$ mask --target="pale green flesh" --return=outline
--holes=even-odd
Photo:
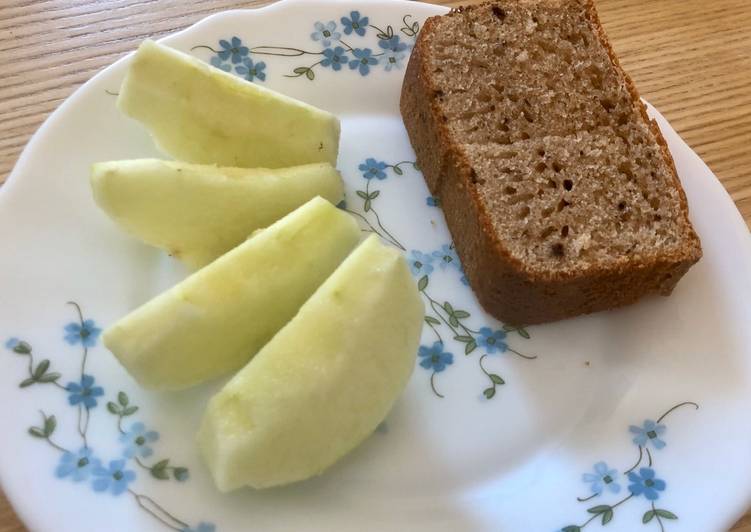
[[[119,92],[118,108],[127,115],[142,122],[151,132],[160,148],[176,159],[194,163],[215,164],[222,166],[278,168],[316,162],[327,162],[336,166],[340,128],[338,119],[334,115],[219,70],[191,56],[146,39],[131,60],[129,70]]]
[[[339,173],[328,163],[316,163],[276,170],[231,168],[149,159],[98,163],[92,166],[91,181],[95,202],[127,232],[150,244],[164,249],[193,268],[204,266],[242,242],[256,229],[266,227],[316,196],[320,196],[335,204],[343,198],[343,185]]]
[[[240,368],[292,318],[301,306],[358,243],[360,230],[352,217],[323,199],[315,198],[172,288],[135,310],[104,332],[104,343],[143,387],[153,389],[181,389]]]
[[[298,313],[209,403],[199,434],[199,444],[219,489],[225,492],[243,486],[264,488],[302,480],[320,473],[364,440],[384,418],[405,386],[414,367],[424,313],[424,309],[413,279],[401,254],[384,246],[373,235],[357,248],[303,306]]]

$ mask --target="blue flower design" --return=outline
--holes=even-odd
[[[585,483],[589,483],[592,493],[599,495],[607,488],[612,493],[619,493],[621,488],[620,484],[616,481],[618,477],[618,473],[616,469],[610,469],[605,462],[599,462],[594,465],[595,474],[586,473],[581,476]]]
[[[364,178],[369,180],[373,178],[380,180],[384,180],[387,176],[384,171],[387,167],[386,163],[382,161],[378,161],[372,158],[367,158],[365,162],[359,165],[358,168],[361,171]]]
[[[409,47],[407,44],[400,41],[400,36],[395,35],[388,39],[383,39],[379,40],[379,46],[385,50],[389,50],[395,52],[402,52],[406,51]]]
[[[314,26],[316,31],[311,34],[311,38],[315,41],[321,41],[324,47],[329,48],[333,41],[338,41],[341,37],[341,33],[336,31],[336,24],[334,21],[330,21],[325,24],[319,21],[314,24]]]
[[[324,58],[321,62],[321,65],[325,67],[330,67],[335,71],[341,70],[343,64],[346,65],[350,61],[342,47],[337,46],[334,49],[328,48],[323,51]]]
[[[98,386],[94,386],[95,380],[93,376],[83,374],[80,383],[69,382],[65,389],[69,392],[68,398],[69,404],[74,406],[82,403],[88,409],[94,408],[97,404],[96,397],[101,397],[104,393],[103,387]]]
[[[635,496],[644,495],[646,499],[653,501],[659,498],[659,491],[664,491],[666,488],[666,483],[663,479],[656,478],[654,469],[649,468],[640,468],[639,473],[632,472],[628,473],[628,478],[631,483],[628,487],[629,491]]]
[[[460,264],[458,256],[454,248],[448,244],[444,244],[440,250],[433,251],[432,256],[439,260],[440,268],[443,270],[450,266],[456,267],[458,269],[460,268]]]
[[[134,471],[125,469],[126,460],[115,460],[110,462],[108,467],[99,466],[94,468],[93,473],[96,478],[92,483],[92,488],[97,492],[103,492],[107,491],[116,496],[121,494],[127,490],[129,484],[135,480],[136,476]]]
[[[130,431],[120,435],[120,442],[126,444],[123,455],[128,458],[139,456],[143,458],[147,458],[153,454],[153,449],[147,445],[160,439],[157,431],[147,431],[143,422],[136,422],[131,426]]]
[[[221,60],[221,58],[217,56],[213,56],[210,60],[210,64],[213,66],[226,72],[230,72],[232,69],[232,65]]]
[[[67,452],[63,453],[59,463],[55,471],[55,476],[59,478],[64,478],[69,477],[75,482],[79,482],[87,480],[95,468],[100,467],[100,461],[93,457],[93,451],[86,447],[82,447],[77,453]]]
[[[629,427],[629,431],[636,436],[632,440],[636,445],[645,446],[650,442],[657,449],[662,449],[666,444],[659,436],[663,434],[666,429],[665,425],[659,424],[651,420],[645,420],[642,427],[634,426],[633,425]]]
[[[369,23],[369,17],[361,17],[360,11],[352,11],[349,17],[341,17],[340,20],[344,28],[344,33],[349,36],[353,31],[360,36],[364,36],[366,32],[366,29]]]
[[[355,58],[350,61],[349,66],[352,70],[359,68],[359,72],[362,76],[366,76],[370,70],[370,66],[378,64],[378,59],[372,56],[372,51],[370,48],[360,49],[353,49],[352,53]]]
[[[186,527],[181,530],[181,532],[215,532],[216,528],[214,524],[205,522],[200,522],[197,526],[193,527]]]
[[[256,78],[262,81],[265,81],[266,77],[264,70],[266,66],[265,62],[261,61],[254,63],[252,59],[248,58],[244,58],[243,64],[235,67],[236,72],[248,81],[252,81]]]
[[[420,366],[437,373],[444,371],[448,365],[453,364],[453,354],[443,351],[443,343],[437,340],[431,347],[425,346],[420,346],[418,350],[418,355],[420,358]]]
[[[101,329],[97,327],[94,321],[89,319],[84,321],[82,325],[74,322],[66,325],[64,329],[66,333],[65,339],[70,345],[74,345],[80,343],[85,347],[92,347],[96,345],[97,338],[101,332]]]
[[[403,52],[399,52],[391,50],[387,50],[383,56],[384,70],[386,71],[390,71],[393,69],[401,69],[403,60],[406,58],[407,54]]]
[[[440,202],[439,198],[432,196],[428,196],[426,199],[426,204],[431,207],[438,207],[440,206]]]
[[[428,275],[433,272],[434,269],[432,265],[433,258],[431,255],[425,254],[417,250],[411,250],[411,257],[409,260],[409,265],[413,275],[417,276]]]
[[[486,350],[488,354],[495,354],[497,351],[501,353],[505,352],[508,348],[507,344],[503,341],[506,337],[506,332],[499,330],[494,331],[488,327],[483,327],[479,330],[479,334],[476,340],[478,347]]]
[[[242,62],[243,58],[248,55],[249,51],[248,47],[244,46],[240,38],[235,36],[233,36],[230,43],[226,40],[220,40],[219,45],[223,49],[216,54],[223,61],[230,59],[233,64],[238,64]]]

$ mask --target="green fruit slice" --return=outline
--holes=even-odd
[[[95,201],[105,212],[128,232],[149,244],[162,248],[194,268],[204,266],[241,243],[256,229],[266,227],[316,196],[320,196],[335,204],[343,198],[343,185],[339,173],[328,163],[317,163],[275,170],[232,168],[150,159],[98,163],[92,166],[91,183]]]
[[[319,474],[363,441],[385,417],[405,386],[414,367],[424,312],[422,302],[405,260],[399,252],[382,244],[373,235],[357,248],[303,306],[298,313],[209,403],[199,434],[199,444],[219,489],[225,492],[243,486],[262,488],[295,482]]]
[[[360,237],[360,231],[354,219],[322,198],[315,198],[167,291],[138,308],[104,332],[104,343],[138,382],[145,388],[172,390],[184,388],[240,368],[292,318],[301,306],[356,245]]]

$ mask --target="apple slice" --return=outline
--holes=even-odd
[[[145,388],[171,390],[181,389],[240,368],[292,318],[301,306],[356,245],[361,231],[352,217],[321,198],[315,198],[267,228],[259,231],[244,243],[132,312],[103,333],[104,343],[138,382]]]
[[[275,170],[230,168],[151,159],[98,163],[92,166],[91,183],[96,203],[127,231],[149,244],[162,248],[194,268],[203,266],[240,244],[256,229],[266,227],[316,196],[320,196],[335,204],[343,198],[343,185],[339,173],[328,163],[317,163]]]
[[[307,104],[246,81],[207,64],[191,56],[146,39],[132,58],[127,75],[121,87],[117,104],[123,113],[142,122],[151,132],[157,144],[163,151],[177,159],[189,162],[224,166],[277,168],[315,162],[327,162],[336,166],[340,128],[338,119],[334,115]]]
[[[297,315],[210,401],[199,432],[199,444],[219,489],[225,492],[245,485],[262,488],[295,482],[319,474],[363,441],[385,417],[405,386],[414,367],[424,313],[422,302],[404,259],[400,253],[382,244],[372,235],[354,251],[302,307]]]

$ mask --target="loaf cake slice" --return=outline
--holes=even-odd
[[[689,220],[687,202],[665,142],[656,124],[649,119],[633,83],[621,68],[607,40],[591,0],[507,0],[452,10],[448,15],[428,19],[420,33],[406,72],[401,98],[402,117],[431,193],[439,198],[469,281],[484,308],[503,322],[519,325],[535,324],[626,305],[649,293],[670,294],[678,281],[701,256],[701,244]]]

